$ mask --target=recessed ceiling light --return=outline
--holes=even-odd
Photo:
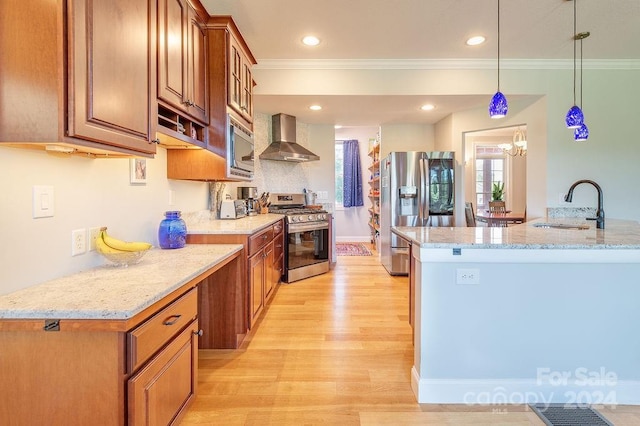
[[[486,39],[485,38],[484,36],[473,36],[466,41],[466,44],[470,46],[475,46],[484,43]]]
[[[344,126],[341,125],[334,125],[334,129],[340,129]]]
[[[311,105],[309,108],[310,110],[317,111],[321,110],[323,108],[319,105]]]
[[[309,35],[307,36],[305,36],[302,40],[303,44],[307,45],[308,46],[315,46],[319,44],[321,42],[320,41],[317,37]]]
[[[435,109],[435,106],[432,104],[426,104],[421,106],[421,110],[426,111],[430,111]]]

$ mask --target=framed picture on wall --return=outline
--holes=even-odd
[[[146,159],[139,158],[130,159],[130,184],[146,184],[147,180]]]

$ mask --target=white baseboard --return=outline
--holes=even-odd
[[[534,379],[428,379],[421,379],[414,366],[411,373],[411,386],[418,403],[439,404],[460,404],[475,405],[538,404],[560,403],[586,405],[640,405],[640,381],[626,380],[616,380],[615,383],[599,385],[587,385],[570,381],[562,386],[539,382]]]

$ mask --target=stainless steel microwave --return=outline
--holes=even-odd
[[[253,179],[254,175],[254,141],[253,134],[247,129],[242,126],[228,114],[227,117],[227,151],[226,172],[227,178],[235,180],[244,180],[249,181]]]

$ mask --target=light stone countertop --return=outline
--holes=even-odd
[[[180,249],[167,250],[153,248],[141,259],[140,263],[126,267],[120,267],[109,264],[50,281],[5,295],[0,297],[0,319],[129,319],[204,272],[240,251],[243,246],[236,244],[193,244]]]
[[[218,219],[212,218],[212,213],[209,211],[199,211],[201,212],[188,213],[181,215],[186,224],[188,234],[252,234],[266,227],[275,223],[284,217],[284,215],[276,214],[260,214],[237,219]]]
[[[393,232],[423,248],[466,248],[489,249],[625,249],[640,250],[640,223],[633,221],[606,219],[605,229],[596,229],[595,222],[577,218],[543,218],[517,225],[506,227],[392,227]],[[586,225],[591,227],[587,230],[546,228],[537,228],[532,225],[536,223],[552,223]]]

